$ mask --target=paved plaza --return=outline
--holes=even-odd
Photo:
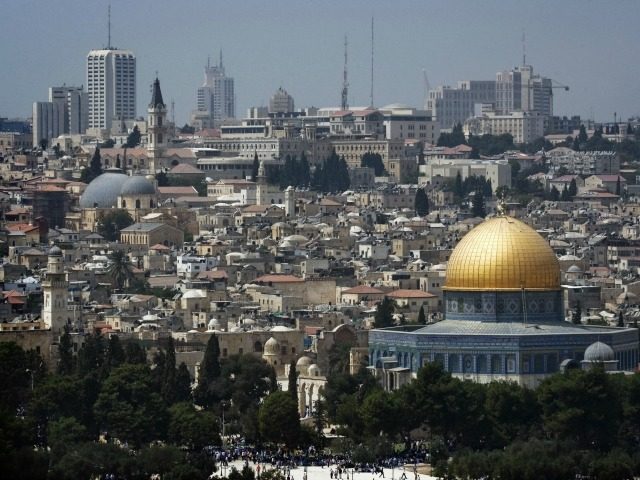
[[[392,468],[383,468],[384,476],[373,472],[359,472],[352,469],[345,469],[341,477],[337,477],[338,480],[380,480],[384,478],[385,480],[436,480],[437,477],[434,477],[423,474],[419,474],[417,479],[413,469],[413,465],[407,465],[406,469],[403,467],[391,469]],[[334,472],[333,480],[335,480],[336,465],[332,465],[331,467],[311,466],[306,467],[306,479],[305,476],[305,467],[301,466],[290,469],[290,480],[332,480],[331,472]],[[244,461],[238,460],[229,463],[226,471],[222,468],[218,473],[224,475],[228,474],[228,469],[234,467],[240,471],[244,465]],[[261,471],[268,470],[274,468],[270,463],[265,464],[260,464]],[[255,471],[257,465],[249,461],[249,466]]]

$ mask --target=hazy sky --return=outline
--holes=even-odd
[[[209,55],[216,60],[222,48],[227,74],[235,78],[237,116],[243,116],[250,105],[267,105],[269,97],[280,85],[292,94],[297,106],[339,106],[342,77],[344,34],[349,37],[349,102],[352,106],[369,104],[370,86],[370,20],[375,17],[374,102],[378,107],[395,101],[421,107],[424,97],[423,69],[427,69],[430,85],[451,84],[463,79],[494,79],[497,71],[519,65],[522,60],[522,31],[526,32],[527,60],[538,72],[570,87],[570,91],[555,90],[555,113],[576,114],[601,120],[612,120],[614,111],[625,118],[640,113],[640,1],[528,0],[413,1],[307,0],[112,0],[112,45],[132,50],[137,58],[138,115],[145,114],[151,84],[158,70],[165,101],[175,100],[176,123],[183,124],[196,104],[196,89],[203,81],[203,68]],[[0,12],[0,117],[30,116],[32,101],[46,101],[48,86],[85,84],[86,55],[90,49],[104,47],[107,42],[107,0],[3,0]]]

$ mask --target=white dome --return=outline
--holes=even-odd
[[[320,369],[317,364],[313,364],[308,367],[308,375],[311,376],[320,376]]]
[[[220,326],[219,322],[216,318],[212,318],[208,323],[208,330],[212,331],[215,330],[219,330],[219,326]]]
[[[602,342],[598,341],[589,346],[585,351],[584,358],[585,361],[595,362],[599,362],[610,361],[615,360],[615,354],[612,348],[608,345]]]
[[[266,343],[265,341],[263,354],[266,355],[279,355],[280,353],[280,345],[278,341],[273,337],[271,337]]]
[[[183,295],[182,298],[186,299],[195,298],[206,298],[206,294],[201,290],[194,289],[186,291]]]
[[[285,326],[273,326],[270,331],[275,332],[289,332],[294,330]]]
[[[307,356],[301,356],[296,363],[297,368],[298,367],[302,367],[303,366],[307,367],[313,363],[311,358]]]

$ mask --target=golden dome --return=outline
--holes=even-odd
[[[548,243],[534,230],[523,222],[507,216],[499,216],[486,221],[476,227],[463,237],[452,253],[447,266],[445,290],[458,290],[473,291],[484,290],[493,291],[497,290],[504,291],[525,289],[530,290],[560,290],[560,270],[558,260]]]

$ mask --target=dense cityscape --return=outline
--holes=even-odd
[[[151,78],[140,78],[136,49],[112,46],[111,5],[106,12],[107,43],[87,52],[84,72],[69,71],[69,83],[56,83],[24,100],[32,115],[19,119],[0,110],[0,474],[1,478],[72,479],[368,480],[379,477],[397,479],[631,479],[640,477],[640,221],[640,114],[614,115],[607,120],[555,112],[558,97],[574,94],[572,86],[533,67],[522,35],[519,66],[506,65],[491,78],[461,79],[450,85],[431,85],[428,72],[419,68],[424,94],[412,104],[376,105],[376,19],[362,15],[370,38],[370,92],[352,91],[352,53],[348,33],[342,41],[340,78],[335,78],[335,105],[301,106],[289,91],[302,88],[283,81],[263,103],[239,112],[233,64],[220,49],[203,60],[203,79],[193,78],[189,118],[176,122],[175,93],[166,87],[161,70]],[[352,105],[353,99],[368,96],[368,104]]]

